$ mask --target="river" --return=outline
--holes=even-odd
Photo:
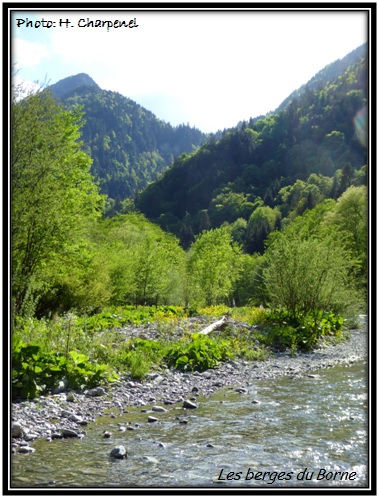
[[[245,487],[315,487],[324,486],[367,487],[368,437],[367,363],[359,362],[349,366],[341,365],[319,371],[314,376],[290,377],[255,381],[243,395],[231,389],[223,389],[208,398],[198,398],[199,409],[184,412],[178,406],[157,415],[159,422],[147,423],[147,414],[137,407],[117,418],[103,416],[87,428],[87,435],[81,439],[54,440],[50,443],[40,439],[34,443],[35,454],[12,454],[12,488],[38,487],[123,488]],[[126,460],[114,460],[108,456],[115,445],[124,445],[130,454]],[[135,430],[118,433],[119,425],[129,423],[142,425]],[[105,429],[114,434],[108,439],[101,437]],[[188,424],[180,424],[177,417],[188,420]]]

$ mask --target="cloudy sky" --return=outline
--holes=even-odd
[[[66,77],[84,72],[91,76],[101,88],[116,91],[132,99],[153,112],[158,117],[173,124],[188,123],[207,133],[234,126],[241,120],[260,115],[275,109],[291,92],[305,83],[326,65],[344,56],[367,41],[367,12],[352,10],[322,11],[227,11],[193,12],[110,10],[13,10],[11,21],[11,47],[12,63],[16,63],[18,77],[28,82],[47,81],[52,84]],[[87,27],[88,21],[112,21],[118,20],[134,27]]]

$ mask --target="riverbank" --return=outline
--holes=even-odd
[[[159,412],[179,408],[173,413],[185,416],[185,411],[197,408],[199,398],[209,396],[220,389],[229,387],[243,394],[257,380],[288,376],[293,379],[302,376],[317,376],[317,370],[331,367],[337,364],[351,364],[367,358],[367,330],[351,330],[349,340],[333,345],[323,346],[312,352],[291,356],[289,352],[276,352],[268,359],[262,362],[230,361],[204,372],[182,373],[172,369],[162,369],[149,374],[144,382],[137,382],[126,376],[109,386],[85,390],[81,392],[65,391],[55,394],[46,395],[34,400],[12,403],[12,452],[33,452],[33,441],[40,437],[50,441],[65,437],[85,437],[87,425],[105,414],[115,418],[133,407],[139,407],[147,413],[151,421],[159,417]],[[124,430],[134,430],[140,428],[129,424]]]

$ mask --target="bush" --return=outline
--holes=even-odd
[[[357,299],[357,293],[354,289],[354,263],[350,258],[349,254],[341,248],[333,237],[322,239],[311,237],[304,239],[290,231],[275,237],[267,252],[267,266],[264,271],[264,282],[270,302],[273,307],[283,307],[290,313],[293,319],[300,315],[311,315],[320,310],[342,313],[349,303]]]
[[[341,336],[344,321],[342,316],[329,312],[318,311],[311,315],[301,314],[295,317],[287,310],[278,309],[267,313],[267,339],[270,344],[275,347],[285,347],[290,348],[292,352],[297,349],[309,350],[316,346],[322,336],[331,336],[329,335]]]
[[[57,381],[66,378],[70,387],[77,389],[82,389],[85,387],[92,387],[108,381],[116,380],[118,377],[115,373],[111,371],[107,365],[92,363],[86,355],[72,351],[67,355],[61,352],[53,351],[47,353],[42,351],[40,346],[32,343],[27,344],[17,337],[14,337],[12,347],[12,397],[19,396],[23,398],[33,398],[46,391],[53,388]]]
[[[190,370],[203,371],[216,366],[222,361],[234,358],[234,353],[230,347],[228,341],[217,341],[206,335],[198,334],[193,334],[190,342],[186,343],[182,341],[172,347],[167,353],[164,359],[169,366],[173,366],[177,369],[185,371]]]

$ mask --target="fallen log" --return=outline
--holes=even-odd
[[[213,323],[202,330],[198,333],[205,335],[210,333],[214,331],[222,329],[227,323],[228,318],[226,317],[228,316],[223,316],[221,319]]]

